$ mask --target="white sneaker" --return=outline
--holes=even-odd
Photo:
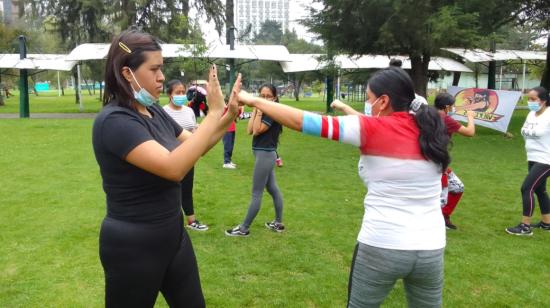
[[[236,163],[235,165],[235,163],[231,161],[229,164],[233,165],[236,169],[237,165]]]
[[[236,166],[231,164],[232,163],[226,163],[228,164],[223,164],[223,168],[228,169],[236,169]]]
[[[199,231],[205,231],[209,229],[207,225],[201,223],[197,220],[196,220],[186,226],[190,229],[191,229]]]

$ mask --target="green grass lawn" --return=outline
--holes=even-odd
[[[190,232],[197,256],[206,302],[209,307],[345,307],[348,277],[352,255],[363,213],[364,188],[356,172],[358,153],[353,147],[304,135],[285,129],[281,138],[280,152],[285,165],[275,171],[284,197],[286,233],[276,234],[264,228],[263,223],[273,218],[273,206],[266,193],[260,213],[252,226],[250,238],[228,238],[222,232],[243,220],[250,197],[253,160],[250,137],[245,134],[245,122],[238,122],[234,161],[239,165],[237,170],[222,169],[222,148],[220,143],[201,159],[196,168],[195,199],[197,217],[210,226],[210,230],[204,233]],[[98,231],[105,212],[105,198],[91,145],[91,119],[74,120],[0,119],[0,307],[101,307],[103,303],[103,274],[98,255]],[[521,215],[520,186],[526,173],[525,153],[519,130],[527,112],[516,111],[509,130],[516,137],[508,139],[500,133],[479,127],[475,138],[454,137],[452,167],[465,183],[466,192],[453,217],[460,230],[448,232],[445,267],[444,307],[544,307],[548,302],[550,274],[547,268],[550,263],[550,234],[536,230],[532,238],[523,238],[506,235],[504,228],[518,223]],[[405,307],[403,287],[399,282],[383,307]],[[313,99],[293,104],[312,110],[323,110],[325,105]],[[167,307],[160,295],[157,306]],[[534,220],[540,216],[537,208]]]
[[[39,92],[38,96],[31,94],[29,96],[29,105],[30,113],[75,113],[80,112],[80,105],[76,104],[76,100],[74,90],[68,88],[63,96],[58,96],[58,92],[54,90],[43,92]],[[322,101],[322,97],[315,97],[301,98],[298,103],[292,98],[285,97],[281,99],[281,102],[309,110],[326,111],[326,104]],[[90,95],[87,90],[82,90],[82,98],[83,112],[98,112],[102,104],[98,91],[94,94]],[[19,91],[12,91],[13,96],[5,100],[5,106],[0,106],[0,113],[19,113]],[[159,100],[162,105],[168,103],[168,98],[163,94]],[[363,105],[363,103],[356,103],[349,103],[352,105],[358,104]]]

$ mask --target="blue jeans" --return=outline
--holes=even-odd
[[[235,136],[235,132],[234,131],[232,132],[226,132],[223,137],[224,153],[224,164],[230,163],[232,160],[232,156],[234,145]]]
[[[441,307],[444,276],[444,249],[430,250],[401,250],[387,249],[370,246],[359,242],[356,247],[352,263],[352,268],[350,273],[348,307],[380,307],[398,279],[403,279],[407,299],[408,307]]]

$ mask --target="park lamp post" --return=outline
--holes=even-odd
[[[29,106],[28,83],[28,73],[27,69],[20,69],[20,80],[19,84],[20,94],[20,118],[29,118]],[[26,43],[26,39],[24,35],[19,35],[19,51],[21,60],[27,58]]]

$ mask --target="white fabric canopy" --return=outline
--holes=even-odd
[[[389,66],[390,59],[394,58],[402,60],[404,69],[411,69],[411,64],[409,58],[405,56],[366,55],[358,57],[354,56],[339,55],[335,57],[335,64],[342,69],[346,70],[361,69],[381,69]],[[321,70],[326,64],[319,61],[320,54],[290,54],[291,61],[280,61],[283,71],[286,73]],[[429,64],[429,70],[441,71],[473,72],[467,67],[461,63],[452,59],[440,57],[433,57]]]
[[[21,60],[19,54],[0,54],[0,68],[26,69],[39,70],[50,70],[69,71],[76,65],[76,61],[66,61],[67,55],[57,54],[27,54],[27,58]]]
[[[513,50],[498,50],[494,53],[493,53],[479,49],[471,49],[449,48],[444,48],[442,49],[458,55],[468,61],[473,63],[482,62],[496,61],[519,60],[546,60],[546,53],[543,51],[535,51]]]
[[[288,61],[289,52],[285,46],[279,45],[236,45],[234,50],[230,50],[230,45],[218,45],[210,46],[202,52],[198,51],[199,47],[195,45],[171,44],[161,44],[163,58],[173,58],[177,57],[192,58],[205,58],[226,59],[231,58],[236,59],[255,60],[278,61]],[[90,60],[96,60],[105,59],[110,48],[110,44],[82,44],[73,49],[66,59],[79,61]]]

